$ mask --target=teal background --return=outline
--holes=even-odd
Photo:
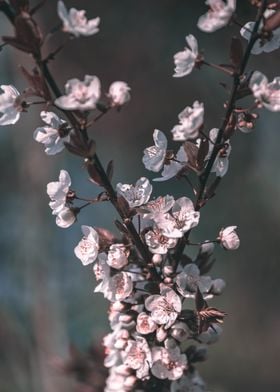
[[[52,365],[55,358],[67,358],[70,341],[83,351],[91,344],[99,346],[103,335],[108,329],[106,318],[107,304],[99,294],[93,295],[95,282],[91,266],[83,267],[72,252],[81,236],[80,224],[102,226],[113,230],[112,221],[117,215],[108,205],[96,206],[82,211],[77,224],[66,230],[57,228],[48,205],[46,183],[57,179],[60,168],[68,170],[72,178],[73,188],[85,196],[95,196],[100,190],[90,183],[80,160],[64,152],[54,157],[49,157],[44,154],[42,145],[37,144],[32,137],[34,129],[41,124],[39,108],[35,107],[21,116],[21,120],[16,126],[4,127],[0,130],[1,201],[0,206],[0,246],[1,250],[0,271],[0,392],[49,392],[80,391],[78,384],[55,371]],[[118,182],[132,183],[142,176],[153,177],[141,164],[143,148],[152,144],[152,131],[157,128],[165,132],[171,141],[169,130],[176,124],[178,113],[196,99],[205,103],[205,130],[220,126],[224,114],[223,103],[227,96],[219,82],[231,83],[230,78],[212,69],[195,70],[189,77],[173,79],[173,55],[185,46],[184,36],[191,33],[197,37],[200,49],[204,52],[206,60],[217,63],[228,62],[230,36],[239,35],[239,27],[231,26],[212,34],[201,33],[196,26],[197,18],[205,11],[204,2],[191,0],[95,0],[64,1],[67,6],[87,9],[89,17],[101,16],[100,32],[94,36],[70,41],[50,66],[62,90],[68,79],[74,77],[82,78],[86,74],[98,75],[105,93],[113,80],[125,80],[132,88],[132,101],[119,113],[111,111],[91,129],[90,133],[97,143],[97,152],[104,163],[115,160],[114,185]],[[240,250],[233,252],[216,251],[217,260],[211,276],[224,278],[228,284],[224,295],[210,303],[228,312],[221,341],[209,349],[209,360],[198,367],[212,392],[279,391],[280,383],[278,367],[280,343],[279,289],[280,269],[279,265],[280,237],[279,114],[262,110],[255,131],[248,135],[237,133],[233,139],[229,173],[223,180],[214,199],[203,209],[200,226],[191,236],[194,241],[214,238],[222,226],[237,225],[241,240]],[[33,65],[29,56],[6,46],[0,54],[0,84],[14,84],[19,90],[27,86],[17,65],[23,64],[31,69]],[[249,70],[261,70],[271,79],[279,73],[279,50],[273,53],[250,57]],[[56,1],[50,0],[36,16],[45,34],[57,24]],[[191,194],[185,182],[171,181],[154,185],[154,195],[172,193],[177,197]],[[253,18],[254,12],[248,1],[239,0],[238,5],[238,18],[242,24]],[[46,42],[45,55],[66,39],[66,35],[59,33]],[[7,36],[14,32],[1,14],[0,33]]]

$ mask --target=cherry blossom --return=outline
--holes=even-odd
[[[174,159],[169,160],[164,166],[162,173],[161,172],[162,177],[156,178],[152,180],[158,182],[162,181],[166,181],[176,176],[186,165],[188,161],[188,158],[184,148],[184,146],[181,146],[178,151],[174,158]]]
[[[151,370],[152,374],[159,379],[163,379],[176,380],[182,377],[184,371],[187,367],[187,359],[186,355],[181,353],[180,349],[177,345],[169,347],[167,341],[165,343],[166,348],[162,347],[154,347],[152,350],[152,356],[153,364]]]
[[[198,46],[196,38],[192,35],[191,34],[186,36],[186,40],[188,45],[184,50],[179,52],[174,55],[175,70],[174,71],[173,77],[182,77],[187,75],[190,74],[195,66],[198,55]]]
[[[209,6],[209,11],[205,14],[200,17],[197,24],[199,29],[205,32],[213,32],[227,25],[229,22],[235,10],[236,4],[236,0],[206,0],[205,4]]]
[[[131,293],[133,289],[133,284],[131,279],[127,272],[121,272],[109,278],[107,277],[95,288],[95,292],[102,292],[104,295],[104,297],[111,301],[122,301],[126,299]]]
[[[107,254],[104,252],[100,252],[102,253],[99,253],[96,261],[94,264],[93,269],[95,276],[96,280],[102,280],[110,276],[110,269],[107,262]]]
[[[280,27],[276,28],[278,29],[273,30],[267,40],[263,39],[258,39],[251,50],[251,53],[257,55],[263,53],[263,52],[268,53],[273,51],[279,48],[280,46]],[[245,39],[249,41],[251,37],[252,33],[250,33],[254,30],[255,22],[250,21],[249,23],[248,21],[240,31],[240,33]],[[276,12],[273,10],[266,10],[264,14],[264,16],[266,19],[273,15]],[[263,22],[261,22],[259,27],[259,31],[261,31],[263,27]]]
[[[198,287],[200,289],[201,293],[206,294],[210,291],[212,285],[212,281],[211,277],[207,276],[200,276],[200,271],[196,264],[190,263],[184,267],[182,272],[177,275],[175,281],[177,285],[178,291],[186,298],[190,297],[194,297]]]
[[[68,12],[63,1],[59,0],[57,7],[58,15],[63,23],[63,31],[72,34],[77,37],[81,36],[89,36],[95,34],[99,31],[98,27],[100,22],[100,18],[98,17],[88,20],[86,17],[86,10],[78,10],[72,7]]]
[[[131,369],[128,367],[122,364],[122,365],[112,367],[109,371],[109,376],[106,381],[106,385],[104,391],[105,392],[125,392],[133,390],[134,385],[137,380],[135,376],[131,374]]]
[[[162,168],[163,167],[166,155],[167,145],[167,140],[164,134],[164,133],[157,129],[155,129],[153,133],[153,137],[155,145],[148,147],[144,150],[144,155],[142,160],[145,167],[147,169],[154,172],[159,172]]]
[[[101,88],[99,79],[96,76],[86,75],[83,82],[76,78],[68,80],[66,84],[65,89],[66,95],[60,97],[55,100],[55,104],[60,108],[66,110],[76,110],[85,111],[94,109],[96,106],[96,104],[100,97],[100,90]]]
[[[0,122],[0,126],[15,124],[19,120],[21,111],[22,111],[22,107],[18,104],[17,105],[17,100],[20,95],[18,91],[14,86],[10,85],[1,85],[1,90],[4,92],[0,94],[0,115],[1,113]]]
[[[127,83],[122,81],[116,81],[111,84],[109,88],[108,96],[111,102],[111,106],[114,107],[118,107],[122,106],[129,101],[131,97],[129,91],[131,90]]]
[[[137,317],[136,331],[141,334],[144,335],[149,334],[155,331],[157,327],[157,325],[153,320],[147,313],[143,312],[141,312]]]
[[[199,103],[198,101],[193,102],[193,107],[187,106],[178,116],[180,124],[175,126],[171,131],[173,134],[173,140],[178,141],[184,141],[189,139],[193,139],[197,138],[199,134],[199,130],[203,123],[204,119],[204,107],[203,103]]]
[[[125,244],[115,244],[111,245],[109,250],[108,253],[108,257],[107,262],[109,266],[116,269],[120,269],[126,265],[128,264],[128,258],[127,260],[128,253],[124,245]]]
[[[160,325],[165,325],[165,329],[167,329],[174,323],[182,309],[182,304],[180,298],[175,291],[167,287],[161,287],[160,295],[152,295],[148,297],[145,301],[145,306],[147,310],[151,312],[151,317],[153,321]]]
[[[160,196],[156,199],[150,201],[138,210],[139,212],[143,214],[143,218],[148,219],[152,219],[154,220],[159,216],[166,213],[167,212],[171,209],[175,202],[174,197],[169,195],[165,195],[167,196]]]
[[[123,196],[126,200],[131,208],[138,207],[148,202],[149,199],[152,192],[152,186],[147,178],[143,177],[142,177],[136,182],[135,186],[127,184],[118,183],[116,186],[117,191],[119,195]]]
[[[52,213],[53,215],[57,215],[56,222],[57,225],[63,228],[67,228],[68,227],[75,222],[76,218],[74,211],[66,205],[68,192],[69,192],[69,188],[71,184],[71,179],[69,173],[65,170],[60,170],[59,181],[47,183],[47,193],[51,200],[49,203],[50,208],[53,210]]]
[[[145,235],[145,240],[148,246],[151,253],[166,254],[170,248],[174,248],[176,246],[177,240],[176,238],[168,238],[167,236],[163,235],[163,232],[159,229],[155,228],[155,229],[148,231]]]
[[[124,364],[132,369],[136,370],[136,374],[137,378],[142,379],[142,380],[148,377],[149,373],[150,365],[151,367],[152,357],[151,352],[148,344],[145,338],[138,336],[136,336],[135,340],[129,340],[127,346],[125,350],[125,357]]]
[[[41,116],[42,120],[47,124],[47,126],[35,128],[37,129],[34,132],[33,136],[36,141],[45,145],[45,151],[47,155],[54,155],[60,152],[64,149],[64,142],[69,142],[71,137],[67,134],[63,135],[63,127],[65,127],[67,123],[63,120],[58,117],[55,113],[51,112],[42,111]]]
[[[74,252],[76,256],[76,257],[80,259],[83,265],[87,265],[93,263],[96,259],[98,254],[99,246],[99,237],[97,232],[90,226],[83,225],[82,227],[81,225],[82,232],[84,236],[77,246],[75,247]]]
[[[172,208],[172,214],[164,214],[158,215],[155,219],[157,226],[161,229],[163,234],[168,237],[173,238],[181,238],[184,234],[192,228],[198,225],[200,216],[199,212],[194,210],[193,202],[188,198],[186,197],[178,198]]]
[[[235,250],[239,248],[240,242],[239,238],[235,230],[238,227],[236,226],[230,226],[226,228],[221,230],[219,234],[218,240],[219,240],[223,248],[227,249],[228,250]]]
[[[252,91],[254,96],[260,103],[262,105],[269,110],[274,112],[276,111],[280,111],[280,77],[275,77],[272,82],[269,83],[267,77],[259,71],[255,71],[250,79],[249,86]]]

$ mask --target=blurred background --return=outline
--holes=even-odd
[[[77,223],[67,230],[58,228],[49,208],[46,183],[57,180],[60,168],[68,170],[72,178],[72,187],[85,197],[98,195],[99,189],[90,183],[80,160],[64,152],[54,157],[46,156],[41,146],[32,139],[34,129],[41,125],[40,108],[34,107],[26,114],[22,114],[20,122],[15,126],[1,128],[0,136],[1,194],[0,212],[1,216],[0,307],[0,392],[92,392],[90,384],[79,368],[79,361],[100,370],[101,358],[96,365],[88,364],[90,346],[100,347],[102,336],[109,330],[106,312],[108,305],[99,294],[93,294],[95,283],[91,266],[83,267],[72,251],[81,237],[80,224],[102,226],[115,231],[112,222],[116,215],[109,205],[97,206],[83,210]],[[114,182],[134,183],[140,176],[154,177],[144,167],[141,161],[144,148],[152,144],[152,132],[156,128],[165,131],[171,141],[169,130],[177,123],[177,114],[196,99],[206,104],[205,129],[219,126],[223,117],[226,92],[219,82],[231,84],[231,79],[210,68],[193,71],[191,75],[179,79],[173,78],[173,55],[185,47],[185,35],[192,33],[197,37],[200,48],[209,62],[224,63],[228,61],[230,38],[239,34],[239,27],[232,26],[211,34],[201,33],[196,26],[198,17],[206,11],[204,1],[184,0],[94,0],[65,1],[65,5],[87,10],[88,17],[101,16],[100,33],[91,37],[72,40],[50,65],[52,71],[62,89],[67,80],[72,77],[83,78],[85,74],[97,75],[102,83],[103,93],[114,80],[125,80],[132,88],[132,101],[119,113],[112,111],[102,118],[90,131],[97,144],[97,151],[104,164],[113,158],[115,165]],[[229,173],[223,180],[214,199],[203,209],[200,227],[191,235],[194,242],[215,237],[222,226],[237,225],[241,240],[240,250],[233,252],[216,251],[217,260],[211,275],[225,279],[228,284],[224,295],[210,303],[228,312],[223,335],[219,343],[209,348],[209,360],[198,367],[212,392],[279,391],[280,327],[279,303],[280,293],[280,233],[279,114],[262,110],[254,133],[248,134],[237,133],[233,139]],[[20,63],[32,70],[32,62],[29,56],[6,46],[0,53],[0,84],[14,84],[19,90],[27,87],[19,69]],[[280,58],[277,52],[250,57],[249,69],[262,70],[270,79],[279,74]],[[58,24],[55,0],[49,0],[36,16],[45,35]],[[171,193],[175,196],[191,195],[186,183],[174,180],[154,185],[154,196]],[[238,19],[242,25],[254,17],[254,11],[249,2],[239,0],[237,9]],[[56,48],[67,37],[59,31],[45,43],[45,55]],[[4,16],[0,15],[0,35],[12,35],[13,31]],[[91,360],[98,358],[98,353],[91,350]],[[74,376],[75,370],[79,377],[78,382]]]

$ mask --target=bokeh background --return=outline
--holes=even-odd
[[[66,230],[57,227],[48,205],[46,183],[57,179],[61,167],[70,172],[74,189],[84,196],[95,196],[100,190],[89,182],[80,160],[64,152],[54,157],[45,156],[42,145],[37,144],[32,137],[34,129],[41,124],[38,107],[21,116],[21,121],[15,126],[2,128],[0,134],[1,196],[0,219],[0,392],[38,392],[91,391],[86,385],[58,370],[63,360],[69,358],[69,344],[73,345],[81,352],[86,352],[91,345],[100,346],[102,337],[108,330],[106,315],[107,304],[100,294],[93,295],[95,283],[91,267],[84,268],[72,252],[81,236],[80,224],[102,226],[114,230],[112,222],[116,215],[109,205],[97,206],[82,211],[77,224]],[[231,84],[230,79],[212,69],[195,70],[189,77],[173,79],[173,54],[185,47],[185,36],[190,33],[196,36],[207,60],[216,63],[227,63],[231,36],[239,34],[239,28],[234,26],[209,34],[200,32],[196,26],[197,19],[205,10],[204,1],[186,0],[80,0],[65,1],[65,5],[87,10],[89,17],[101,16],[100,32],[95,36],[70,41],[50,66],[61,88],[70,77],[82,78],[86,74],[98,75],[105,93],[112,81],[124,79],[132,88],[132,100],[120,113],[110,112],[92,128],[91,133],[97,142],[98,153],[104,163],[112,159],[115,163],[114,183],[123,182],[131,183],[144,175],[152,179],[141,163],[143,149],[152,143],[152,131],[157,128],[169,134],[170,129],[176,124],[178,112],[197,99],[206,106],[205,129],[219,126],[224,113],[223,106],[227,94],[219,82]],[[210,390],[216,392],[279,391],[280,327],[279,303],[280,295],[280,236],[279,113],[272,113],[262,110],[254,132],[248,135],[239,133],[234,137],[229,173],[223,180],[216,196],[203,210],[200,226],[192,235],[193,240],[202,240],[215,237],[222,226],[237,225],[241,240],[240,250],[233,252],[216,251],[217,260],[211,276],[224,278],[228,284],[224,295],[212,303],[228,313],[222,338],[219,343],[209,348],[209,360],[198,367],[209,385]],[[21,63],[32,69],[32,62],[29,56],[6,46],[0,53],[0,84],[14,84],[19,90],[27,86],[18,67]],[[249,70],[257,69],[267,74],[270,79],[279,73],[280,58],[277,52],[251,57]],[[55,0],[49,0],[36,16],[45,34],[58,24]],[[176,196],[191,195],[185,182],[171,181],[154,185],[155,195],[171,193]],[[254,11],[248,0],[238,2],[238,18],[241,24],[253,18]],[[45,42],[45,55],[58,46],[67,36],[59,32]],[[0,15],[0,34],[7,35],[14,33],[4,16]]]

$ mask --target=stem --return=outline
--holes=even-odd
[[[216,64],[210,63],[204,60],[202,62],[203,65],[206,65],[217,70],[227,74],[228,75],[233,76],[234,72],[227,68]]]
[[[147,247],[141,239],[136,230],[130,218],[124,210],[119,206],[117,195],[102,165],[97,155],[98,154],[94,154],[93,159],[94,164],[102,180],[103,185],[109,196],[111,202],[119,214],[123,221],[129,233],[131,238],[139,253],[142,257],[145,260],[146,264],[150,264],[151,258],[150,252]],[[41,71],[44,76],[53,92],[56,97],[60,97],[62,95],[58,86],[49,70],[48,65],[44,62],[38,62],[35,58],[35,60],[40,67]],[[74,115],[69,111],[63,111],[65,115],[68,119],[75,130],[81,131],[80,125],[78,121]],[[158,275],[155,268],[152,266],[152,271],[155,278]],[[84,139],[88,138],[85,128],[83,133]]]
[[[263,0],[261,6],[258,11],[256,18],[254,27],[249,41],[240,66],[239,72],[233,75],[233,84],[224,120],[219,130],[212,153],[204,171],[200,176],[200,185],[195,204],[195,210],[199,211],[202,206],[203,197],[211,171],[217,156],[223,144],[223,135],[227,125],[234,110],[241,77],[243,74],[246,67],[253,47],[258,37],[258,31],[264,13],[267,7],[267,0]],[[173,267],[176,268],[187,244],[191,230],[190,229],[179,242],[173,257]]]

